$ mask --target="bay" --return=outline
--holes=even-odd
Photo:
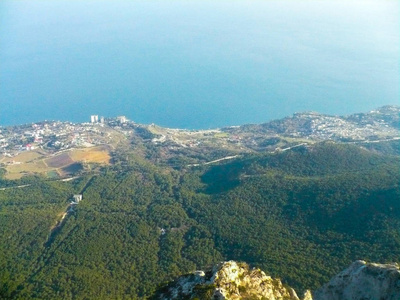
[[[274,1],[170,1],[63,1],[14,1],[0,1],[0,125],[22,124],[43,120],[68,120],[76,122],[88,121],[91,113],[109,117],[124,115],[139,123],[155,123],[162,126],[195,129],[202,129],[249,123],[259,123],[283,117],[299,111],[317,111],[322,113],[343,115],[372,109],[387,104],[399,104],[400,19],[399,1],[294,1],[290,0]]]

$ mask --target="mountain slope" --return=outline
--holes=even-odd
[[[212,166],[187,167],[180,170],[157,166],[143,159],[133,151],[125,151],[119,163],[105,167],[99,172],[66,182],[34,178],[31,186],[0,191],[1,235],[1,298],[40,299],[71,298],[77,299],[122,298],[143,299],[152,295],[158,286],[180,275],[212,265],[222,260],[247,261],[250,265],[261,268],[301,292],[307,288],[316,289],[351,262],[360,258],[372,261],[388,262],[400,260],[399,172],[400,166],[398,158],[369,152],[353,146],[325,143],[310,147],[300,147],[279,153],[248,155]],[[55,235],[50,237],[52,230],[65,212],[72,194],[83,194],[83,199],[65,220]]]

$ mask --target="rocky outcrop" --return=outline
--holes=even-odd
[[[348,268],[334,277],[329,282],[313,293],[314,300],[386,300],[400,300],[400,272],[398,264],[381,264],[367,263],[364,261],[356,261]]]
[[[190,275],[183,276],[162,290],[154,299],[175,299],[228,300],[245,299],[280,300],[300,300],[295,291],[290,287],[284,284],[278,279],[272,278],[259,269],[250,269],[247,264],[230,261],[221,263],[208,272],[197,271]],[[303,296],[302,300],[400,300],[400,270],[398,264],[381,264],[367,263],[363,261],[356,261],[348,268],[334,277],[329,282],[313,293],[307,291]]]
[[[267,275],[262,271],[258,269],[250,269],[247,264],[230,261],[221,263],[208,272],[197,271],[193,274],[181,277],[176,281],[164,289],[156,299],[213,299],[217,300],[230,299],[257,299],[280,300],[300,300],[295,291],[290,287],[285,285],[278,279],[274,279]],[[306,293],[305,300],[311,300],[311,293]]]

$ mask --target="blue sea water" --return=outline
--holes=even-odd
[[[342,115],[369,110],[387,104],[399,104],[400,92],[400,22],[399,1],[268,0],[260,1],[230,0],[207,1],[193,0],[128,1],[2,0],[0,4],[0,125],[18,124],[44,120],[88,121],[91,114],[106,116],[126,115],[130,119],[140,123],[156,123],[163,126],[196,129],[265,122],[301,111],[317,111],[322,113]]]

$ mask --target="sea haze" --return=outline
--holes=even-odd
[[[400,22],[398,1],[292,1],[286,0],[270,1],[14,1],[2,0],[0,4],[0,125],[22,124],[47,119],[69,120],[80,122],[89,120],[91,114],[110,116],[122,115],[141,123],[156,123],[163,126],[197,129],[263,122],[292,114],[297,111],[314,111],[340,115],[369,110],[387,104],[398,104],[400,96],[399,90]]]

